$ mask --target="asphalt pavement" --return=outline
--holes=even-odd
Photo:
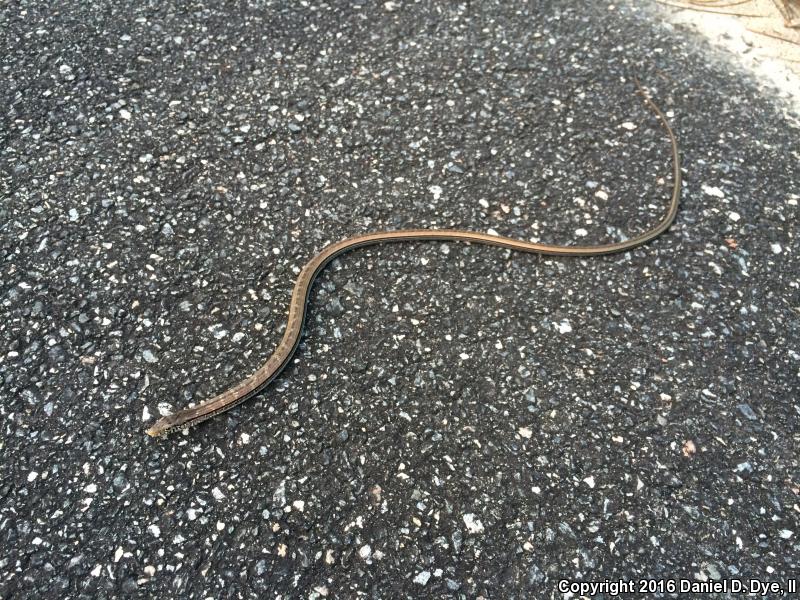
[[[5,598],[577,598],[572,582],[631,582],[652,597],[677,597],[673,586],[714,580],[774,582],[787,593],[800,568],[800,269],[797,264],[800,190],[800,127],[777,96],[687,31],[664,23],[655,4],[562,1],[198,2],[3,3],[0,11],[0,343],[0,597]],[[256,370],[279,342],[295,275],[325,245],[356,233],[410,227],[456,227],[558,244],[593,244],[630,238],[657,223],[670,198],[669,139],[635,93],[636,74],[668,115],[680,142],[685,180],[677,220],[667,234],[634,251],[608,257],[552,258],[456,243],[411,243],[358,250],[336,260],[314,285],[304,339],[291,365],[262,395],[185,433],[155,440],[143,432],[156,418],[221,391]],[[729,589],[691,597],[740,597]]]

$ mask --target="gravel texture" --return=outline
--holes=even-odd
[[[410,598],[414,597],[559,598],[558,580],[755,578],[785,584],[800,568],[798,203],[800,199],[800,129],[769,93],[639,3],[529,2],[197,2],[85,2],[73,7],[22,1],[0,6],[0,197],[0,453],[0,595],[4,598]],[[220,391],[260,366],[278,342],[294,277],[304,262],[328,243],[358,232],[405,227],[464,227],[555,243],[599,243],[643,231],[657,220],[670,197],[669,145],[663,132],[632,91],[631,74],[638,73],[670,116],[682,145],[686,180],[677,222],[663,238],[630,253],[605,258],[555,259],[466,245],[421,243],[358,250],[328,267],[314,289],[305,336],[294,362],[263,395],[187,433],[153,441],[142,429],[160,415]]]

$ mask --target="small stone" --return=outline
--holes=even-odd
[[[717,581],[721,580],[723,576],[716,565],[712,563],[705,563],[703,566],[710,579]]]
[[[716,187],[710,186],[704,184],[700,187],[704,193],[718,198],[724,198],[725,194],[720,188]],[[735,212],[730,214],[736,214]]]
[[[426,570],[417,574],[413,580],[414,582],[423,586],[427,585],[432,573]]]
[[[209,327],[209,331],[211,331],[215,339],[222,339],[228,335],[228,331],[223,328],[221,324],[216,324]]]
[[[272,497],[275,504],[279,506],[283,506],[286,505],[286,492],[285,488],[286,482],[282,481],[278,487],[275,490]]]
[[[147,349],[142,352],[142,356],[145,361],[149,363],[154,363],[158,362],[158,358],[154,355],[152,351],[148,349]]]
[[[741,216],[736,212],[731,212],[728,214],[728,218],[732,221],[737,222],[740,220]]]
[[[772,243],[771,245],[770,243],[770,248],[773,254],[779,254],[782,252],[782,248],[781,244],[777,243]]]
[[[560,323],[556,325],[557,330],[562,334],[571,333],[572,329],[571,325],[568,320],[564,319]]]
[[[742,413],[743,416],[750,420],[757,420],[758,417],[751,407],[746,403],[742,403],[737,405],[738,410]]]
[[[451,535],[451,539],[453,546],[454,551],[457,553],[459,552],[463,541],[463,537],[461,532],[459,529],[455,529]]]
[[[519,435],[524,438],[529,439],[532,437],[532,433],[533,433],[531,429],[527,427],[520,427],[518,430]]]
[[[481,521],[475,517],[475,515],[471,513],[463,515],[463,520],[466,526],[468,531],[473,534],[482,533],[484,532],[484,527]]]
[[[333,316],[339,316],[343,314],[345,310],[339,298],[333,295],[329,300],[326,306],[326,310]]]
[[[381,501],[382,489],[380,485],[375,484],[370,488],[369,492],[372,497],[376,503],[380,503]]]
[[[696,453],[696,446],[692,440],[687,440],[683,445],[682,452],[685,457],[690,457]]]
[[[365,545],[359,549],[359,556],[364,560],[365,560],[369,559],[372,553],[372,550],[370,545]]]
[[[539,584],[545,580],[545,575],[541,570],[536,564],[532,564],[528,571],[528,576],[527,580],[529,585]]]

